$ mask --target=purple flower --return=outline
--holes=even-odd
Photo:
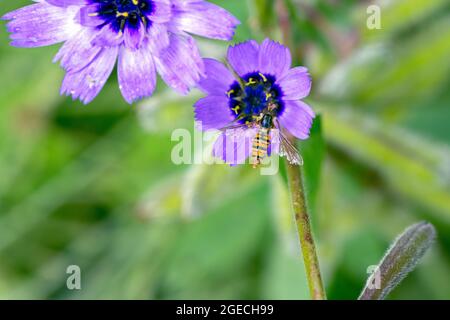
[[[8,20],[7,29],[11,33],[12,45],[19,47],[38,47],[64,42],[55,58],[67,72],[60,92],[89,104],[101,90],[118,60],[118,77],[120,89],[125,100],[130,103],[144,97],[152,95],[156,84],[156,70],[168,85],[183,94],[196,84],[204,72],[204,66],[195,42],[189,33],[215,39],[230,40],[239,21],[225,10],[215,5],[202,0],[35,0],[36,3],[6,14],[2,19]]]
[[[305,139],[309,137],[310,128],[315,114],[309,106],[300,100],[309,95],[311,88],[311,78],[306,67],[296,67],[291,69],[291,56],[288,48],[271,40],[267,39],[260,45],[252,40],[232,46],[228,49],[227,59],[232,71],[220,62],[212,59],[204,59],[205,67],[205,76],[200,80],[198,87],[208,95],[196,102],[195,107],[195,119],[202,130],[218,129],[222,131],[221,135],[216,141],[213,148],[213,155],[230,164],[244,163],[251,154],[254,166],[260,164],[264,157],[274,152],[286,156],[291,163],[301,164],[301,158],[295,148],[285,136],[286,132],[299,139]]]

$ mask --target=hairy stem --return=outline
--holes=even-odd
[[[320,270],[310,223],[310,219],[307,211],[306,202],[300,166],[290,164],[289,161],[286,161],[287,173],[292,203],[299,240],[304,262],[307,279],[312,300],[325,300],[326,296],[322,282]],[[285,0],[277,0],[275,4],[284,44],[294,50],[291,40],[292,27],[289,16],[289,12]]]
[[[290,164],[286,160],[287,172],[292,204],[302,253],[305,267],[306,275],[310,291],[311,298],[314,300],[322,300],[326,299],[326,296],[323,285],[313,237],[311,227],[310,219],[307,210],[301,170],[299,166]]]

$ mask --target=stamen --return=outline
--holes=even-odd
[[[249,80],[246,84],[246,86],[251,86],[249,85],[257,84],[257,80],[256,82],[253,78],[249,78]]]
[[[236,81],[225,93],[229,99],[229,109],[236,118],[237,121],[250,127],[264,120],[264,116],[268,111],[273,116],[277,115],[280,110],[282,111],[282,105],[281,94],[273,76],[264,74],[259,72],[254,72],[240,78],[243,83],[243,87],[239,85],[239,80]]]
[[[96,12],[87,14],[91,17],[99,17],[103,18],[104,22],[112,24],[117,33],[123,32],[129,26],[133,28],[139,28],[144,27],[145,32],[151,23],[147,16],[154,11],[153,2],[150,0],[105,0],[97,1],[91,0],[99,4]]]
[[[130,13],[126,12],[121,13],[123,12],[117,12],[116,15],[116,17],[124,17],[126,18],[130,15],[128,14]]]
[[[121,36],[121,34],[122,34],[125,27],[126,20],[124,18],[122,21],[121,19],[119,31],[119,35]]]
[[[144,26],[144,29],[147,29],[147,21],[145,17],[143,16],[142,15],[141,20]]]
[[[267,82],[267,79],[264,74],[260,73],[259,72],[259,76],[263,79],[263,82]]]

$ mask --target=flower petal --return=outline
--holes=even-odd
[[[240,23],[236,18],[223,8],[211,3],[200,1],[174,1],[173,16],[171,22],[172,29],[176,30],[179,32],[186,32],[210,38],[224,40],[230,40],[233,38],[236,26]]]
[[[202,130],[219,129],[223,128],[229,124],[233,121],[235,117],[233,116],[228,104],[228,98],[224,95],[220,96],[208,96],[197,101],[194,105],[195,118],[197,124],[197,128]]]
[[[232,165],[244,164],[247,158],[251,155],[253,140],[256,134],[256,129],[230,129],[223,133],[219,136],[214,144],[213,149],[213,156],[221,159],[226,163]]]
[[[243,76],[249,73],[259,71],[259,44],[253,40],[243,42],[229,47],[227,55],[228,61],[237,74]]]
[[[259,68],[262,73],[273,75],[277,78],[281,78],[287,73],[290,68],[292,60],[290,52],[288,48],[274,41],[269,39],[265,39],[260,47],[259,54]]]
[[[1,18],[5,20],[11,20],[7,25],[8,32],[11,33],[10,37],[12,40],[11,45],[19,47],[37,47],[50,45],[64,41],[68,39],[80,30],[80,26],[75,21],[75,16],[77,12],[77,7],[66,8],[54,6],[43,2],[41,3],[33,4],[11,12]]]
[[[230,87],[236,80],[226,66],[217,60],[207,58],[203,59],[205,68],[205,77],[202,77],[198,83],[198,87],[203,91],[208,94],[221,96],[226,94]]]
[[[148,52],[148,43],[146,40],[139,50],[131,50],[125,47],[122,47],[119,53],[118,66],[118,72],[119,86],[123,96],[127,102],[131,104],[135,101],[144,97],[151,96],[156,86],[156,72],[152,56]]]
[[[152,0],[153,6],[154,6],[151,14],[147,15],[147,16],[151,21],[159,23],[163,23],[168,22],[171,18],[172,12],[171,8],[172,8],[171,4],[169,0]]]
[[[96,27],[101,25],[104,24],[104,21],[97,13],[100,7],[96,4],[93,5],[83,6],[80,10],[77,17],[78,18],[78,22],[83,26],[90,27]]]
[[[170,44],[169,34],[167,30],[167,27],[163,24],[156,23],[152,23],[152,24],[148,29],[147,27],[147,32],[149,44],[149,48],[153,54],[159,54],[162,50],[167,48]]]
[[[312,80],[307,68],[303,67],[297,67],[288,71],[286,75],[282,78],[277,81],[281,88],[283,93],[283,100],[298,100],[304,98],[309,95],[311,88]]]
[[[92,101],[96,97],[103,87],[112,71],[115,65],[118,53],[118,47],[111,47],[109,48],[103,48],[96,58],[86,67],[80,71],[76,72],[68,72],[65,77],[61,89],[61,94],[71,95],[75,99],[79,99],[86,104]]]
[[[44,0],[47,2],[52,5],[62,7],[66,7],[74,5],[82,5],[87,3],[87,1],[85,0]]]
[[[119,34],[114,30],[110,24],[107,24],[102,27],[100,31],[99,32],[98,30],[96,35],[92,41],[92,45],[102,47],[113,47],[122,44],[124,38],[123,34]]]
[[[61,60],[60,64],[66,71],[71,72],[75,72],[80,70],[87,66],[98,54],[101,50],[101,47],[92,45],[91,41],[96,36],[96,32],[90,28],[83,28],[77,35],[72,38],[68,39],[60,49],[52,62],[58,62],[56,61]]]
[[[288,130],[291,134],[299,139],[307,139],[309,136],[310,130],[314,116],[314,113],[309,106],[305,103],[301,101],[285,101],[285,104],[283,112],[279,117],[279,121],[282,127]]]
[[[128,48],[133,50],[137,50],[139,48],[143,41],[146,34],[145,33],[145,29],[143,24],[140,20],[137,27],[132,27],[128,22],[127,25],[129,25],[125,27],[124,34],[123,39],[124,37],[124,45]]]
[[[201,75],[204,75],[204,66],[196,44],[192,37],[183,37],[176,35],[170,34],[170,45],[155,56],[155,64],[158,72],[167,84],[182,94],[187,94],[190,88],[196,85],[200,79]]]

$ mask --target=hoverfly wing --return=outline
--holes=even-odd
[[[280,156],[285,157],[287,157],[286,158],[290,164],[297,165],[303,165],[303,159],[300,154],[298,150],[289,140],[284,134],[282,131],[278,121],[277,119],[277,128],[276,128],[278,132],[277,134],[279,142],[280,149],[279,152]]]
[[[289,162],[290,163],[294,165],[303,165],[303,159],[299,153],[298,149],[286,138],[282,132],[279,133],[280,139],[280,155],[282,156],[286,156],[286,157]]]
[[[245,124],[241,124],[237,123],[239,124],[231,124],[219,129],[219,130],[223,132],[228,130],[243,129],[248,129],[249,127],[249,126]]]
[[[243,129],[248,129],[250,126],[248,124],[237,122],[243,119],[243,117],[239,116],[231,122],[226,126],[219,129],[220,131],[224,132],[228,130]]]

